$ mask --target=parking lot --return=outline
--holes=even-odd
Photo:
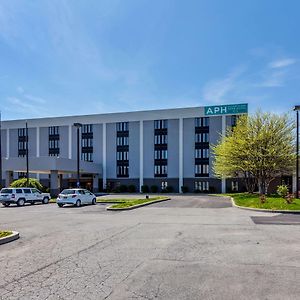
[[[171,196],[172,200],[130,211],[110,212],[105,210],[106,204],[76,208],[72,207],[59,208],[55,204],[0,208],[0,228],[20,231],[20,240],[0,246],[0,299],[299,299],[300,261],[300,221],[300,216],[291,216],[293,224],[284,223],[282,215],[255,212],[233,208],[228,199],[208,196]],[[251,217],[275,217],[279,218],[279,222],[254,222]]]

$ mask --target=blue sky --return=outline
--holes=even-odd
[[[0,101],[3,119],[9,119],[151,109],[247,102],[252,111],[260,108],[265,111],[282,112],[290,110],[294,104],[300,104],[300,17],[300,1],[286,0],[194,0],[105,0],[52,0],[48,1],[12,0],[0,0]]]

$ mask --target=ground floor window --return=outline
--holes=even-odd
[[[167,188],[168,184],[168,182],[166,181],[162,181],[161,185],[161,189],[164,190]]]
[[[237,192],[238,190],[238,181],[232,181],[231,184],[231,188],[232,192]]]
[[[195,191],[202,192],[208,192],[209,190],[209,182],[207,181],[195,181]]]

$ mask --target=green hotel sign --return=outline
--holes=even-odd
[[[240,114],[247,113],[248,111],[248,104],[233,104],[231,105],[225,105],[207,106],[205,108],[205,115],[207,116],[231,114]]]

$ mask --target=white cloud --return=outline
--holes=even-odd
[[[245,67],[239,67],[234,70],[225,76],[225,78],[221,79],[214,80],[210,82],[209,82],[204,86],[203,93],[203,98],[205,102],[210,103],[221,103],[226,101],[225,99],[227,95],[235,89],[237,85],[237,82],[239,78],[245,71]]]
[[[269,65],[269,67],[274,69],[279,68],[283,68],[294,64],[298,61],[297,60],[290,58],[282,58],[284,59],[280,59],[272,61]]]
[[[259,85],[262,87],[280,87],[284,86],[285,81],[287,72],[283,71],[277,71],[273,72],[265,74],[265,78],[261,84]]]

